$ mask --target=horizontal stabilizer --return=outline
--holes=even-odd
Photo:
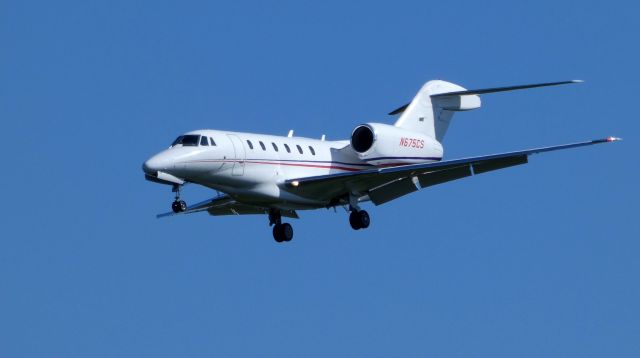
[[[431,95],[432,98],[461,95],[475,95],[509,91],[541,87],[545,87],[577,83],[582,83],[582,80],[572,80],[568,81],[552,82],[548,83],[532,84],[512,86],[491,88],[470,90],[459,91],[443,93],[435,94]]]
[[[455,96],[471,95],[475,95],[492,93],[510,91],[533,88],[554,86],[567,84],[582,83],[582,80],[570,80],[568,81],[551,82],[547,83],[531,84],[513,86],[489,88],[483,89],[466,90],[432,94],[430,97],[434,99],[439,98],[443,98]],[[406,110],[410,103],[408,103],[388,113],[388,115],[397,115],[402,113]]]

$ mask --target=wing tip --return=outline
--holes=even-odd
[[[613,142],[622,141],[622,138],[613,136],[610,136],[605,138],[593,140],[592,142],[593,144],[600,143],[608,143]]]

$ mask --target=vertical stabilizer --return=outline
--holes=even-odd
[[[477,95],[473,94],[465,95],[458,95],[452,93],[466,91],[464,87],[448,82],[439,80],[431,80],[425,84],[416,95],[410,104],[391,113],[393,114],[402,113],[399,119],[396,121],[395,126],[401,128],[422,133],[432,137],[441,142],[448,128],[450,122],[455,111],[461,111],[479,108],[481,104],[480,99]],[[453,95],[445,95],[448,93]]]
[[[446,132],[454,112],[480,108],[481,102],[478,95],[484,94],[552,86],[581,83],[581,80],[573,80],[520,85],[467,90],[460,86],[449,82],[438,80],[433,80],[426,83],[410,103],[391,112],[390,115],[402,114],[394,126],[422,133],[430,136],[441,142]]]

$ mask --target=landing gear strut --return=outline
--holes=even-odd
[[[180,199],[180,185],[174,185],[171,191],[175,192],[175,199],[171,206],[174,213],[184,212],[187,208],[187,205],[185,201]]]
[[[273,224],[273,236],[276,242],[280,243],[285,242],[291,241],[293,237],[293,230],[292,226],[288,223],[281,223],[281,212],[276,209],[271,209],[269,213],[269,225],[272,226]]]
[[[365,229],[369,227],[370,223],[370,218],[368,213],[364,210],[358,210],[352,207],[351,213],[349,217],[349,222],[351,226],[354,230]]]

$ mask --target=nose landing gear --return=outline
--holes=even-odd
[[[279,243],[292,241],[293,236],[293,230],[292,226],[288,223],[281,223],[281,214],[279,210],[275,209],[271,209],[269,213],[269,226],[273,225],[273,236],[275,241]]]
[[[175,213],[184,212],[187,208],[186,202],[182,200],[175,200],[172,204],[172,211]]]
[[[180,199],[180,185],[175,185],[173,186],[172,191],[176,193],[175,195],[175,199],[171,206],[174,213],[178,213],[186,211],[187,207],[187,205],[185,201]]]

